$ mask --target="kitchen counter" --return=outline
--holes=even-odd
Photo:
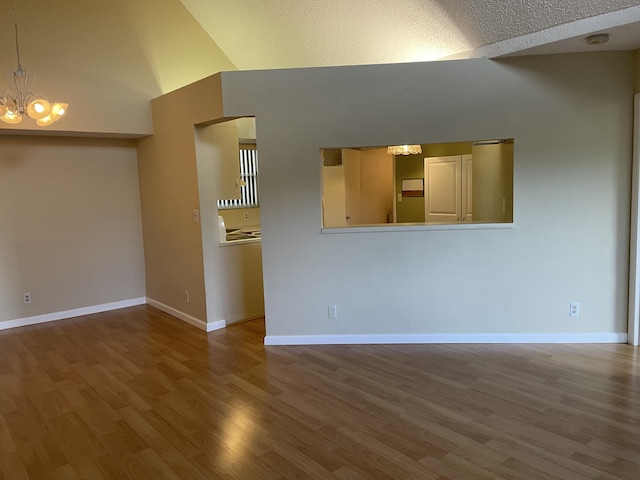
[[[221,242],[219,246],[225,246],[242,244],[260,242],[261,240],[261,232],[260,227],[244,227],[240,228],[226,228],[226,242]]]

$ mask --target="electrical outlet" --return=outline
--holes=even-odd
[[[248,212],[244,212],[243,217],[245,221],[249,219],[249,214]]]
[[[23,296],[23,300],[24,304],[30,304],[31,302],[31,294],[29,293],[24,293]]]
[[[569,316],[572,317],[579,317],[579,302],[571,302],[570,305]]]
[[[198,209],[194,209],[193,212],[193,221],[196,222],[200,222],[200,213]]]
[[[185,290],[184,295],[185,302],[188,303],[190,302],[190,295],[188,290]]]
[[[337,306],[335,305],[329,305],[328,310],[328,318],[331,319],[337,319]]]

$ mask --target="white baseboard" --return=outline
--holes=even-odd
[[[220,329],[225,328],[226,324],[226,320],[222,320],[208,323],[155,300],[148,297],[146,299],[146,303],[162,311],[204,331],[209,332]]]
[[[145,297],[137,298],[104,304],[45,314],[28,317],[0,322],[0,330],[49,322],[66,319],[125,308],[135,306],[144,305],[146,301]]]
[[[328,345],[351,344],[437,344],[476,343],[489,344],[512,343],[603,343],[627,343],[627,333],[539,333],[533,334],[527,333],[521,334],[501,333],[489,334],[394,334],[380,335],[376,334],[354,335],[300,335],[296,336],[278,335],[267,335],[264,340],[264,345]]]

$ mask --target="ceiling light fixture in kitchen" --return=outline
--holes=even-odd
[[[388,146],[387,154],[394,155],[411,155],[418,154],[422,153],[421,145],[398,145],[394,146]]]

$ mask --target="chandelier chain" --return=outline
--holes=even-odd
[[[15,0],[14,1],[13,17],[14,21],[15,37],[16,45],[17,63],[18,71],[22,71],[19,48],[18,39],[18,31],[17,8],[17,1]]]

